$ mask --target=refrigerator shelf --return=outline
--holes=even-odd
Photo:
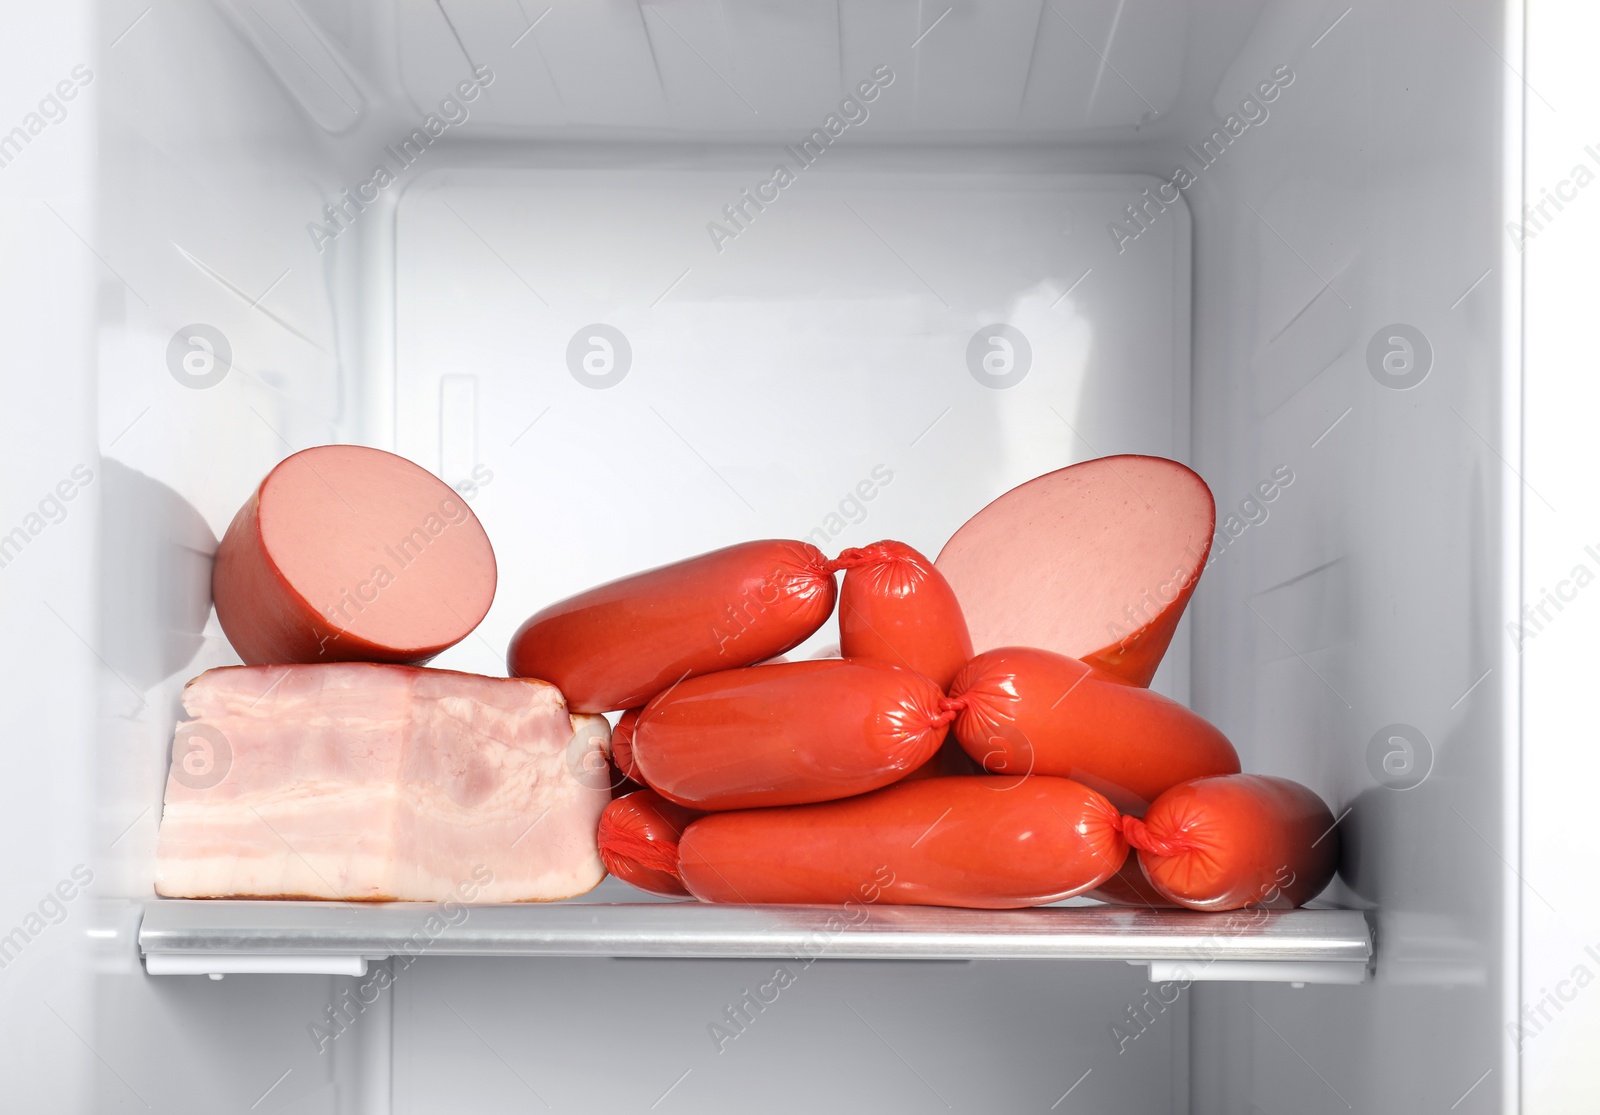
[[[924,907],[731,907],[684,902],[547,904],[450,908],[425,903],[355,904],[325,902],[155,900],[147,904],[137,937],[150,974],[289,972],[364,974],[368,960],[399,956],[629,957],[633,958],[1032,959],[1119,961],[1150,966],[1152,978],[1358,983],[1365,979],[1373,956],[1372,936],[1363,912],[1346,910],[1259,911],[1218,914],[1079,906],[1007,911],[982,911]]]

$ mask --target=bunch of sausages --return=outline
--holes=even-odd
[[[601,815],[598,846],[609,872],[652,893],[728,903],[839,903],[859,901],[982,908],[1030,907],[1088,893],[1105,901],[1211,910],[1293,907],[1313,898],[1331,878],[1338,857],[1332,815],[1319,797],[1289,780],[1241,774],[1237,754],[1225,735],[1187,708],[1144,687],[1155,668],[1147,655],[1125,668],[1134,678],[1043,647],[1004,646],[977,654],[957,593],[935,563],[902,542],[883,541],[829,558],[804,541],[766,540],[736,545],[607,584],[550,606],[523,623],[509,647],[510,673],[554,682],[575,712],[623,712],[610,744],[624,790]],[[837,607],[841,658],[780,660],[827,622]]]
[[[1317,896],[1337,867],[1334,817],[1316,793],[1285,779],[1243,774],[1232,742],[1196,713],[1148,689],[1207,560],[1216,526],[1215,502],[1202,479],[1178,462],[1147,456],[1115,456],[1056,470],[1005,493],[964,523],[934,561],[895,540],[844,551],[834,560],[800,540],[749,541],[603,585],[545,608],[516,631],[508,656],[510,674],[556,684],[574,715],[622,712],[609,753],[628,792],[608,804],[599,823],[598,848],[610,872],[652,892],[716,902],[830,903],[861,900],[1001,909],[1043,904],[1086,893],[1103,901],[1212,910],[1293,907]],[[404,458],[358,446],[319,446],[278,465],[236,517],[219,549],[212,583],[219,621],[246,663],[423,662],[473,631],[495,596],[496,559],[479,522],[449,488]],[[837,612],[840,658],[782,661]]]

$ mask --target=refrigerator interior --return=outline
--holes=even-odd
[[[8,567],[10,620],[48,633],[6,661],[50,710],[16,715],[30,795],[7,825],[22,855],[0,869],[16,919],[83,863],[94,882],[6,968],[5,1072],[32,1101],[74,1110],[369,1112],[592,1110],[1297,1112],[1517,1109],[1517,974],[1517,662],[1501,626],[1517,609],[1517,268],[1502,227],[1519,202],[1519,13],[1489,0],[1368,6],[1279,0],[637,3],[291,0],[153,5],[118,0],[29,16],[52,43],[25,71],[45,91],[83,62],[82,99],[43,137],[68,155],[23,151],[5,181],[7,230],[57,269],[34,284],[5,277],[17,322],[81,320],[70,340],[17,333],[13,357],[62,374],[15,375],[6,435],[30,454],[6,529],[62,481],[81,493]],[[1143,966],[1042,960],[861,960],[792,964],[794,981],[732,1041],[716,1037],[728,1009],[785,961],[443,957],[389,963],[393,983],[370,1005],[350,1006],[356,979],[323,975],[147,976],[137,950],[180,686],[203,669],[236,661],[209,608],[210,554],[237,508],[272,465],[294,450],[335,440],[392,448],[456,484],[494,539],[502,580],[488,620],[435,665],[499,674],[510,632],[536,608],[601,580],[749,537],[805,537],[828,551],[894,537],[930,553],[986,501],[1039,472],[1114,452],[1167,454],[1193,465],[1216,493],[1220,534],[1159,685],[1222,727],[1249,769],[1305,781],[1341,816],[1342,869],[1321,903],[1369,912],[1377,963],[1358,987],[1204,981],[1153,1009]],[[640,900],[613,880],[590,900]],[[197,334],[228,358],[195,357]]]

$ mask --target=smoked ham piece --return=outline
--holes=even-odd
[[[1002,494],[961,527],[941,551],[935,563],[956,593],[977,653],[1004,646],[1034,646],[1078,659],[1139,686],[1149,686],[1205,566],[1215,527],[1215,504],[1209,488],[1197,474],[1177,462],[1157,457],[1126,455],[1096,459],[1049,473]]]
[[[432,474],[402,457],[362,446],[328,445],[305,450],[280,461],[237,514],[218,547],[211,586],[219,621],[240,659],[250,664],[362,661],[421,664],[467,636],[485,616],[495,594],[497,568],[489,540],[463,498]]]
[[[587,892],[605,875],[596,843],[596,826],[610,796],[606,780],[590,773],[603,767],[609,729],[603,717],[569,715],[561,693],[548,683],[379,664],[214,668],[188,683],[182,700],[191,720],[179,723],[158,838],[156,890],[166,896],[440,901],[460,897],[462,883],[477,883],[475,902],[555,901]]]

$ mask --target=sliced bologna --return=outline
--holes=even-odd
[[[956,592],[978,652],[1011,645],[1040,647],[1081,659],[1141,687],[1150,684],[1206,562],[1215,526],[1215,504],[1210,490],[1197,474],[1177,462],[1158,457],[1123,455],[1088,461],[1041,476],[998,497],[960,528],[941,551],[936,564]]]
[[[632,764],[638,776],[668,799],[701,810],[724,810],[822,801],[863,793],[894,782],[932,758],[952,716],[939,689],[924,676],[902,668],[865,660],[832,659],[757,666],[694,677],[657,696],[640,714],[632,740]]]
[[[1320,797],[1305,786],[1287,779],[1256,775],[1236,774],[1195,780],[1169,789],[1156,800],[1142,819],[1124,817],[1122,824],[1129,843],[1139,850],[1139,863],[1150,884],[1171,902],[1198,911],[1224,911],[1244,908],[1293,909],[1316,897],[1332,878],[1338,864],[1339,842],[1334,816]]]
[[[234,649],[246,664],[304,664],[350,661],[414,664],[424,662],[468,635],[486,615],[495,594],[497,572],[493,550],[478,520],[456,492],[422,468],[394,454],[361,446],[327,445],[301,451],[278,463],[234,518],[218,548],[211,586],[219,620]]]
[[[1045,650],[1009,646],[978,655],[962,670],[951,687],[950,703],[962,706],[954,722],[954,732],[966,752],[991,772],[1018,775],[1040,774],[1074,778],[1100,791],[1126,812],[1140,812],[1171,786],[1199,777],[1239,772],[1237,751],[1221,732],[1190,709],[1151,690],[1135,686],[1077,660]]]
[[[780,655],[804,641],[830,617],[837,596],[833,572],[821,551],[801,541],[769,540],[739,544],[607,583],[547,607],[527,620],[512,638],[507,665],[512,676],[541,678],[556,684],[576,711],[607,712],[640,706],[678,682],[715,671],[745,666]]]
[[[908,781],[848,800],[801,806],[712,814],[690,824],[679,846],[679,871],[688,890],[703,901],[726,903],[825,904],[864,907],[875,903],[1001,909],[1045,904],[1081,894],[1116,873],[1127,853],[1116,811],[1104,797],[1068,779],[970,776]]]
[[[973,653],[972,641],[956,595],[932,561],[902,542],[884,540],[866,547],[844,550],[833,564],[846,570],[839,598],[840,653],[846,658],[867,658],[902,666],[924,674],[943,690]]]
[[[687,825],[703,814],[668,801],[650,789],[641,789],[610,802],[600,817],[597,838],[600,856],[610,874],[651,893],[672,897],[685,897],[690,894],[683,884],[678,869],[679,840]]]

